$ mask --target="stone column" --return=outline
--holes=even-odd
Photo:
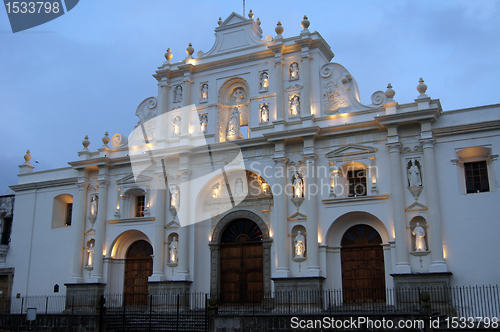
[[[180,171],[181,173],[180,197],[179,212],[179,220],[180,224],[179,231],[179,240],[178,238],[179,246],[177,274],[176,272],[175,280],[189,280],[189,234],[190,210],[193,208],[190,196],[190,177],[191,171],[185,169]]]
[[[85,181],[85,178],[80,178],[78,184],[78,193],[76,198],[73,202],[72,222],[73,252],[73,261],[71,283],[83,283],[83,256],[85,224],[86,212],[87,196],[89,183]]]
[[[406,227],[405,210],[403,190],[403,185],[401,163],[401,157],[400,150],[402,145],[398,142],[387,144],[389,148],[390,158],[391,180],[391,187],[392,193],[391,197],[393,209],[394,222],[396,245],[396,264],[394,269],[394,273],[397,274],[411,273],[411,269],[408,257],[408,248],[406,236]]]
[[[165,280],[165,273],[164,269],[165,265],[165,259],[164,255],[165,251],[165,214],[166,198],[165,179],[163,173],[155,173],[157,184],[156,188],[155,215],[155,221],[154,223],[155,233],[153,249],[153,274],[149,277],[149,281],[161,281]]]
[[[180,67],[184,74],[183,85],[183,104],[184,106],[188,106],[193,103],[191,102],[192,88],[193,81],[191,79],[191,73],[193,69],[194,66],[190,64],[186,64],[181,66]]]
[[[317,196],[319,193],[319,189],[316,182],[317,171],[316,169],[315,162],[317,158],[317,155],[313,153],[303,154],[306,159],[306,168],[307,172],[306,177],[306,186],[305,196],[307,211],[307,246],[308,268],[306,275],[309,276],[320,276],[321,271],[319,263],[318,224],[318,216],[317,212],[318,208],[317,203]]]
[[[285,110],[284,103],[283,73],[283,62],[282,53],[284,46],[281,40],[282,38],[277,40],[276,44],[268,47],[274,54],[275,77],[274,77],[276,93],[276,112],[275,131],[280,131],[284,129]]]
[[[435,140],[433,139],[425,139],[420,141],[423,145],[423,155],[424,163],[423,174],[424,188],[426,192],[428,209],[429,220],[427,221],[429,226],[429,234],[431,257],[431,264],[429,268],[429,272],[448,272],[448,269],[444,259],[442,235],[441,216],[438,187],[437,182],[435,156],[434,148]]]
[[[309,38],[304,38],[296,41],[296,43],[301,47],[302,51],[302,55],[300,73],[299,73],[303,83],[303,87],[300,100],[301,102],[301,117],[304,120],[311,120],[310,116],[312,114],[311,110],[310,87],[311,78],[310,71],[310,64],[309,45],[312,40]]]
[[[159,110],[158,115],[165,114],[168,110],[168,102],[169,90],[170,86],[166,84],[168,83],[167,82],[166,78],[164,78],[159,82],[158,83],[158,106]]]
[[[291,276],[289,265],[288,230],[288,224],[287,215],[288,211],[287,204],[288,197],[286,192],[287,184],[287,173],[286,164],[289,158],[283,157],[279,158],[273,158],[276,164],[276,182],[277,190],[281,190],[281,194],[274,194],[273,199],[274,200],[273,215],[274,222],[273,229],[274,234],[273,236],[276,240],[278,265],[276,273],[276,277],[281,278],[287,278]]]
[[[107,201],[107,194],[109,182],[106,175],[98,175],[99,192],[99,196],[98,209],[97,217],[95,222],[94,227],[96,231],[95,240],[94,262],[93,267],[92,276],[90,280],[91,283],[104,283],[103,268],[103,255],[106,225]]]

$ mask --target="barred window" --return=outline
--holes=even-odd
[[[67,204],[66,215],[66,220],[65,225],[70,227],[72,219],[72,215],[73,203],[69,203]]]
[[[470,162],[464,163],[465,174],[466,184],[466,190],[467,194],[472,193],[486,192],[490,191],[489,184],[488,173],[486,161],[480,161],[478,162]]]
[[[364,168],[360,170],[352,170],[348,172],[349,189],[349,193],[348,196],[351,197],[362,196],[366,196],[367,194],[366,172]]]
[[[145,196],[143,195],[139,196],[136,196],[136,213],[135,217],[144,217],[145,203]]]

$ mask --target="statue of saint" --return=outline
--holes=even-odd
[[[290,106],[290,112],[291,116],[298,116],[300,113],[300,101],[298,96],[296,95],[291,99]]]
[[[243,104],[244,102],[245,97],[245,93],[244,93],[243,89],[239,88],[237,89],[236,89],[232,96],[233,105],[234,104]]]
[[[298,80],[299,78],[299,69],[298,64],[299,63],[295,62],[291,64],[289,69],[290,73],[290,80]]]
[[[200,120],[200,132],[205,133],[206,133],[207,129],[208,122],[208,118],[207,114],[202,114],[199,116]]]
[[[207,83],[204,83],[201,88],[201,100],[204,101],[208,100],[208,89],[209,87]]]
[[[172,263],[177,263],[178,261],[178,242],[176,237],[173,237],[173,241],[170,243],[169,248],[169,262]]]
[[[230,140],[238,139],[243,138],[240,131],[240,113],[238,107],[234,107],[234,108],[231,114],[228,127],[227,139]]]
[[[171,189],[171,207],[178,208],[179,208],[179,202],[180,204],[179,198],[180,200],[180,194],[178,189],[177,186],[176,186]]]
[[[86,266],[93,266],[94,249],[95,241],[92,239],[88,241],[87,258],[86,262]]]
[[[234,192],[235,190],[235,196],[239,196],[243,195],[243,183],[242,179],[238,178],[235,183],[235,187]]]
[[[295,257],[298,258],[303,258],[305,253],[305,238],[301,233],[301,231],[298,231],[298,233],[294,240],[295,252]]]
[[[264,104],[261,109],[261,122],[268,122],[269,120],[269,107],[265,104]]]
[[[180,116],[175,116],[173,119],[173,134],[175,135],[179,135],[181,131],[181,124],[182,120]]]
[[[298,173],[293,176],[293,184],[292,182],[293,188],[293,198],[302,198],[304,195],[304,189],[303,180],[299,174]]]
[[[174,102],[181,102],[182,100],[182,86],[178,85],[177,85],[174,90]]]
[[[91,199],[90,208],[90,215],[92,216],[96,216],[97,214],[98,203],[97,200],[98,199],[97,195],[93,195]]]
[[[260,90],[268,90],[269,80],[268,74],[267,72],[263,72],[261,75],[260,80]]]
[[[412,233],[415,237],[415,251],[419,252],[423,252],[427,251],[427,248],[425,240],[425,232],[424,228],[420,226],[420,223],[417,223],[417,225],[414,229]]]
[[[411,166],[408,171],[408,175],[410,184],[410,187],[414,187],[421,186],[422,184],[421,180],[421,176],[420,171],[418,167],[415,163],[415,161],[413,161]]]
[[[220,195],[220,184],[218,183],[212,187],[212,198],[218,198]]]

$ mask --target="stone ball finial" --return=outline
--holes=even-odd
[[[279,21],[277,24],[277,25],[275,29],[276,33],[279,35],[281,35],[283,33],[284,29],[282,26],[281,22]]]
[[[173,58],[173,54],[171,52],[170,48],[168,48],[164,56],[165,56],[166,60],[169,61]]]
[[[82,140],[82,144],[85,150],[86,149],[87,149],[90,144],[89,138],[87,134],[84,138],[83,142]]]
[[[103,135],[102,141],[105,146],[107,146],[110,141],[109,135],[108,132],[105,132],[104,137]]]
[[[30,159],[31,161],[32,156],[30,154],[30,150],[27,150],[25,156],[24,154],[24,159],[26,163],[29,163]]]
[[[420,96],[424,96],[427,89],[427,85],[425,84],[423,79],[421,78],[420,78],[418,86],[417,85],[417,90],[420,94]]]
[[[386,97],[389,99],[393,99],[396,93],[392,88],[392,85],[389,83],[387,87],[387,89],[385,93]]]
[[[254,13],[253,12],[251,8],[248,14],[248,16],[251,20],[254,16]]]
[[[188,55],[188,56],[192,56],[192,55],[194,52],[194,48],[193,48],[191,43],[190,42],[187,48],[186,47],[186,51]]]
[[[310,21],[309,21],[307,16],[305,15],[304,14],[303,21],[301,23],[302,28],[307,30],[310,25]]]
[[[219,27],[223,22],[220,16],[219,18],[218,23]]]
[[[260,27],[261,24],[261,20],[260,22],[259,16],[256,21],[256,22]]]

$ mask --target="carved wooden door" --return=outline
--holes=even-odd
[[[341,245],[342,280],[344,301],[349,302],[361,302],[380,301],[385,300],[385,274],[383,250],[381,245],[382,241],[377,231],[368,225],[357,225],[350,228],[344,235]]]
[[[125,295],[127,305],[143,305],[147,304],[148,290],[148,278],[152,273],[153,260],[151,256],[153,254],[153,250],[150,244],[144,240],[140,240],[133,243],[128,250],[126,258],[125,269],[124,296]]]
[[[257,303],[261,301],[263,297],[263,247],[261,242],[262,234],[256,224],[249,220],[243,219],[234,222],[226,229],[222,237],[222,242],[220,254],[220,290],[222,303]]]

